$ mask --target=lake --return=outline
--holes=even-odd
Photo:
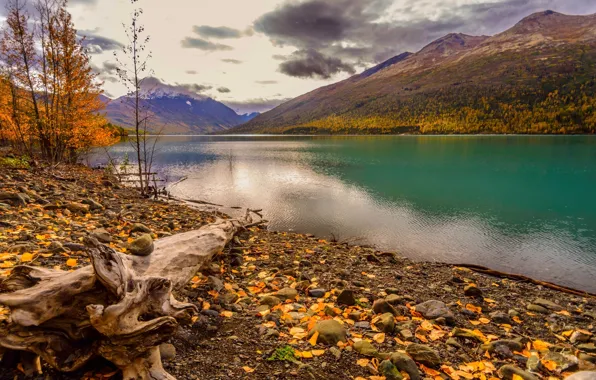
[[[171,183],[185,176],[187,180],[170,187],[172,194],[179,197],[202,200],[219,204],[263,209],[270,229],[308,233],[358,244],[373,244],[384,250],[394,250],[413,259],[444,262],[478,264],[502,271],[517,273],[596,293],[596,137],[588,136],[335,136],[191,136],[160,137],[155,164],[156,172]],[[129,143],[122,143],[111,148],[111,155],[121,157],[127,152],[134,157]],[[95,156],[96,164],[105,159]]]

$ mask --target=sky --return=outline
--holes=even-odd
[[[474,35],[492,35],[505,30],[532,13],[549,9],[569,14],[596,14],[596,0],[139,0],[133,4],[128,0],[70,0],[69,7],[79,34],[85,36],[93,66],[103,80],[106,96],[117,97],[126,93],[126,89],[117,79],[114,53],[127,43],[123,23],[129,23],[132,9],[143,8],[141,20],[150,39],[147,45],[151,55],[148,65],[152,75],[162,82],[218,99],[240,113],[267,110],[289,99],[343,79],[405,51],[415,52],[434,40],[454,31]]]

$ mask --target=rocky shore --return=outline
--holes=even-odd
[[[253,227],[238,234],[226,249],[209,266],[195,276],[179,296],[197,305],[201,311],[188,326],[181,327],[174,338],[160,347],[166,370],[179,379],[455,379],[560,379],[580,371],[596,371],[596,298],[559,292],[535,284],[476,273],[470,269],[443,264],[410,261],[396,253],[332,242],[309,235],[269,231],[264,227]],[[118,250],[138,254],[149,252],[155,239],[198,228],[225,215],[202,212],[183,204],[141,198],[134,190],[122,187],[110,176],[81,167],[60,167],[51,171],[0,164],[0,277],[5,279],[18,264],[72,269],[89,264],[82,241],[88,234]],[[63,374],[46,367],[40,379],[118,379],[121,375],[109,362],[95,361],[73,373]],[[25,378],[19,367],[4,367],[0,379]],[[0,307],[0,324],[10,317],[10,310]],[[585,379],[596,378],[595,373],[587,373]]]

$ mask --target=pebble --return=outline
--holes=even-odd
[[[176,349],[172,344],[168,343],[163,343],[159,345],[159,349],[162,360],[171,360],[175,358],[176,354]]]
[[[549,310],[542,306],[534,304],[528,304],[527,307],[528,310],[534,312],[544,314],[549,314]]]
[[[359,340],[361,341],[354,342],[353,347],[354,350],[360,354],[366,356],[373,357],[377,355],[378,354],[378,350],[369,342],[365,340]]]
[[[413,359],[409,356],[405,354],[401,353],[392,353],[389,358],[394,365],[395,365],[398,370],[406,372],[409,376],[411,380],[420,380],[421,376],[420,377],[420,372],[416,364]]]
[[[326,290],[325,289],[317,288],[315,289],[309,289],[308,293],[310,297],[318,298],[322,298],[325,296],[326,292]]]
[[[516,366],[512,365],[505,365],[499,368],[498,373],[501,378],[505,380],[512,380],[514,374],[519,376],[524,380],[539,380],[539,378],[532,374]]]
[[[477,287],[473,285],[469,285],[464,288],[464,294],[469,297],[480,298],[483,296],[482,291]]]
[[[297,297],[298,293],[295,289],[287,287],[280,290],[274,294],[276,297],[283,301],[288,300],[293,300]]]
[[[403,379],[403,377],[398,370],[394,364],[389,360],[383,360],[379,365],[379,372],[380,372],[382,376],[384,376],[386,380],[399,380]]]
[[[151,254],[154,250],[154,246],[152,237],[148,234],[144,234],[137,238],[129,244],[128,249],[131,254],[138,256],[147,256]]]
[[[131,228],[130,232],[132,233],[136,232],[147,233],[151,233],[152,231],[150,228],[141,223],[135,223]]]
[[[436,300],[429,300],[415,306],[415,310],[423,315],[427,319],[436,319],[441,317],[445,318],[448,323],[454,322],[454,315],[444,302]]]
[[[353,290],[348,289],[344,289],[338,296],[337,298],[337,302],[339,305],[343,305],[352,306],[356,304],[356,302]]]
[[[108,231],[103,228],[99,228],[94,230],[91,234],[92,237],[96,238],[99,242],[104,243],[108,243],[112,242],[112,237]]]
[[[259,301],[261,305],[266,305],[270,307],[271,308],[282,303],[281,299],[275,296],[267,295],[269,296],[265,296],[261,297],[260,301]]]
[[[380,331],[386,333],[391,333],[393,332],[395,327],[395,323],[393,314],[389,313],[384,313],[374,322],[374,326]]]
[[[373,302],[373,310],[375,314],[379,314],[390,313],[393,315],[398,315],[398,313],[393,307],[393,306],[383,299],[379,299]]]

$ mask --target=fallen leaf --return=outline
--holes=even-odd
[[[380,344],[384,342],[385,340],[385,333],[378,333],[373,336],[373,340],[378,343]]]
[[[233,312],[231,311],[225,311],[221,312],[221,315],[227,318],[231,318],[233,316]]]
[[[77,259],[71,258],[66,261],[66,265],[70,267],[74,267],[77,266]]]
[[[316,331],[315,332],[309,340],[309,342],[312,346],[316,346],[318,337],[320,332]]]
[[[420,367],[423,371],[425,373],[429,376],[440,376],[441,374],[441,373],[433,369],[427,367],[422,364],[420,364]]]
[[[475,306],[471,304],[466,304],[466,306],[465,308],[470,311],[480,314],[482,313],[482,308],[477,306]]]
[[[364,358],[362,358],[357,360],[356,364],[362,367],[367,367],[370,361],[371,360]]]
[[[326,350],[313,350],[311,351],[314,356],[320,356],[324,355],[325,351]]]
[[[557,368],[557,363],[551,360],[542,360],[541,362],[543,366],[549,370],[550,371],[555,371]]]
[[[255,371],[255,369],[248,366],[244,366],[242,367],[245,372],[250,373],[251,373]]]
[[[534,349],[540,351],[544,351],[548,350],[550,346],[553,346],[550,343],[539,340],[537,340],[531,343]]]
[[[33,254],[29,253],[23,253],[21,257],[21,262],[30,262],[32,261],[34,257]]]

